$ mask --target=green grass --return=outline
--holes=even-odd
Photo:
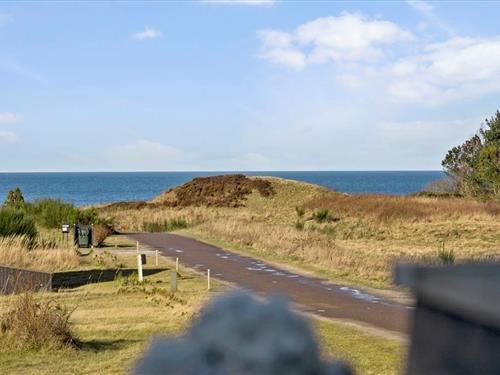
[[[370,335],[363,332],[359,329],[338,324],[316,320],[314,324],[319,341],[320,340],[322,349],[325,354],[352,364],[357,374],[383,374],[385,375],[401,373],[405,363],[406,345],[399,341]]]

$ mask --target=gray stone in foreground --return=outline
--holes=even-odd
[[[284,374],[339,375],[350,374],[349,369],[340,363],[324,361],[320,356],[317,343],[307,322],[292,311],[283,299],[274,298],[261,302],[244,293],[237,293],[219,298],[208,307],[185,336],[177,339],[159,339],[153,342],[150,348],[138,363],[135,370],[136,374],[251,374]]]

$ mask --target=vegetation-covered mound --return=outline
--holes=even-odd
[[[160,195],[154,201],[158,203],[162,203],[167,206],[176,207],[200,206],[215,207],[238,207],[243,206],[247,196],[255,190],[263,197],[269,197],[275,193],[273,186],[268,180],[257,178],[249,178],[239,173],[234,175],[226,175],[196,178],[185,184],[170,190]]]

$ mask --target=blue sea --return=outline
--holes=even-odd
[[[84,172],[80,173],[66,172],[62,173],[0,173],[0,200],[3,201],[9,190],[15,187],[20,187],[26,200],[31,201],[46,197],[57,198],[81,206],[119,201],[142,200],[148,200],[164,191],[182,184],[196,177],[217,175],[236,172]],[[442,171],[326,171],[318,172],[314,171],[294,172],[281,171],[267,172],[237,172],[249,175],[274,176],[321,185],[337,191],[354,194],[369,193],[403,195],[418,191],[431,182],[444,176]]]

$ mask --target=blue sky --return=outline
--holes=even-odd
[[[68,3],[48,2],[0,3],[0,171],[271,170],[395,170],[440,169],[440,162],[447,149],[469,136],[500,107],[500,3],[476,2],[393,2],[187,1],[158,3]]]

